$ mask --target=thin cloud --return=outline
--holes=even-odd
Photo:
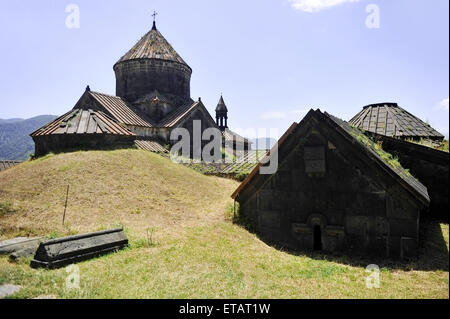
[[[339,5],[345,3],[359,2],[359,0],[290,0],[291,4],[294,9],[299,10],[306,12],[316,12],[321,10]]]
[[[449,98],[447,98],[443,100],[439,103],[438,107],[439,105],[439,108],[444,110],[449,111]]]
[[[280,111],[271,111],[265,112],[261,114],[261,119],[268,120],[270,120],[283,119],[291,117],[295,119],[299,116],[306,113],[307,111],[308,110],[300,110]]]

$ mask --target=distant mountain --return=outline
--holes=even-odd
[[[56,118],[58,116],[50,115],[42,115],[27,119],[0,119],[0,159],[11,160],[26,160],[30,154],[34,153],[34,143],[29,134]]]
[[[276,139],[272,138],[259,138],[255,139],[250,140],[253,142],[252,147],[253,150],[265,150],[270,149],[274,146],[277,141]]]
[[[13,118],[11,119],[0,119],[0,124],[9,123],[13,123],[25,120],[21,118]]]

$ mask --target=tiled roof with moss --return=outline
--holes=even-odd
[[[324,115],[340,127],[350,136],[376,158],[386,165],[393,172],[403,180],[410,187],[427,201],[429,201],[429,197],[427,188],[414,177],[407,169],[403,168],[398,159],[382,149],[382,145],[374,142],[362,132],[362,131],[351,124],[336,117],[326,112],[322,114]]]

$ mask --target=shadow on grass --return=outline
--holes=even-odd
[[[428,271],[449,271],[449,251],[439,222],[434,220],[428,220],[422,221],[420,226],[419,253],[418,258],[407,260],[401,260],[383,257],[357,255],[349,251],[337,252],[327,252],[305,251],[292,250],[269,240],[259,235],[250,225],[248,221],[235,218],[233,222],[254,234],[263,242],[276,249],[295,256],[302,256],[317,260],[328,261],[352,266],[365,268],[371,264],[375,264],[382,268],[407,271],[415,270]]]

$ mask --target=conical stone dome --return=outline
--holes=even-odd
[[[131,102],[144,98],[156,90],[171,99],[175,105],[182,103],[190,98],[190,79],[192,70],[157,29],[154,22],[152,29],[146,34],[114,65],[114,69],[116,76],[116,95],[126,99]]]

